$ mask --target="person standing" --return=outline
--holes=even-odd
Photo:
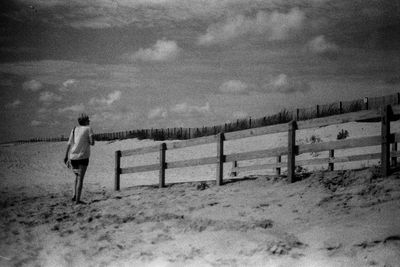
[[[79,126],[74,127],[69,137],[67,149],[65,155],[64,162],[66,165],[69,159],[72,166],[73,171],[75,174],[75,179],[74,194],[72,200],[77,204],[85,204],[80,200],[81,196],[83,184],[84,177],[89,163],[90,151],[90,146],[94,145],[93,131],[89,125],[90,121],[88,115],[83,113],[79,116],[78,120]]]

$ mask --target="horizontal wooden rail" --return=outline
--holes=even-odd
[[[287,154],[287,147],[277,147],[279,148],[274,148],[272,149],[255,151],[239,153],[230,154],[225,156],[225,162],[229,162],[247,160],[255,159],[260,158],[273,157],[282,155]]]
[[[270,134],[279,133],[287,131],[288,128],[287,123],[283,123],[285,124],[279,124],[275,125],[256,128],[243,130],[239,131],[225,133],[225,139],[226,141],[239,139],[258,136],[263,135]]]
[[[158,164],[154,164],[150,165],[138,166],[135,167],[121,168],[120,171],[121,174],[136,173],[140,172],[155,171],[160,169],[160,165]]]
[[[372,136],[370,137],[365,137],[354,139],[347,139],[343,140],[333,141],[322,143],[309,144],[299,145],[298,148],[298,154],[300,154],[310,152],[318,152],[325,151],[333,149],[343,149],[363,147],[372,146],[376,146],[381,144],[381,137],[379,136]]]
[[[167,169],[177,168],[181,168],[185,167],[194,166],[204,165],[213,164],[217,163],[217,157],[204,157],[206,158],[193,159],[178,161],[171,162],[167,163]]]
[[[304,121],[297,121],[298,130],[322,127],[331,125],[347,123],[350,122],[367,120],[378,119],[381,117],[381,110],[365,110],[361,111],[343,114],[320,118],[312,119]]]
[[[400,142],[400,133],[395,133],[391,136],[394,136],[392,138],[394,139],[391,141],[396,142]]]
[[[183,148],[188,147],[201,145],[215,143],[216,141],[216,136],[205,136],[207,137],[203,137],[186,140],[181,141],[177,141],[169,143],[166,144],[166,150],[170,150]],[[148,153],[157,152],[159,151],[159,145],[154,145],[156,146],[151,146],[128,150],[121,151],[121,156],[125,157],[128,156],[144,154]]]
[[[159,147],[158,145],[156,146],[151,146],[138,148],[129,150],[125,150],[121,151],[121,156],[123,157],[135,155],[139,155],[149,153],[157,152],[159,151]]]
[[[308,165],[316,165],[332,163],[342,163],[356,161],[368,160],[379,159],[381,155],[381,153],[370,153],[372,154],[354,155],[341,157],[325,158],[320,158],[304,160],[300,160],[295,163],[299,165],[299,166]]]
[[[287,166],[287,162],[281,162],[279,163],[261,164],[256,165],[252,165],[236,167],[231,169],[232,172],[251,171],[258,170],[269,169],[285,167]]]
[[[191,139],[187,140],[171,142],[172,143],[167,143],[167,150],[177,149],[182,148],[194,146],[202,145],[206,144],[215,143],[217,139],[216,135],[212,135],[214,136],[209,136]]]
[[[332,163],[341,163],[359,161],[380,159],[382,153],[370,153],[372,154],[354,155],[339,157],[319,158],[304,160],[300,160],[296,161],[296,165],[300,166],[309,165],[320,165]],[[232,172],[238,172],[251,171],[269,169],[278,168],[287,166],[287,162],[281,162],[279,163],[275,163],[263,164],[244,166],[236,167],[231,169]],[[395,152],[391,151],[391,157],[400,157],[400,152]]]

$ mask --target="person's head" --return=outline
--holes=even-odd
[[[83,125],[88,125],[90,121],[89,118],[89,116],[87,114],[83,113],[78,117],[78,121],[79,125],[85,126]]]

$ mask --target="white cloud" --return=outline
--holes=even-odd
[[[35,92],[41,90],[43,88],[43,84],[39,81],[35,80],[29,80],[31,81],[24,82],[22,86],[24,90],[29,90]]]
[[[308,42],[308,47],[311,51],[312,52],[316,54],[330,56],[335,56],[339,52],[339,48],[335,43],[329,42],[325,39],[325,36],[321,35],[320,35]]]
[[[85,110],[85,106],[82,104],[78,104],[76,105],[75,105],[63,108],[59,108],[58,111],[59,113],[72,112],[83,112]]]
[[[310,90],[310,85],[305,82],[301,81],[297,81],[289,78],[286,74],[281,74],[273,78],[264,86],[266,90],[276,92],[287,94],[299,92],[303,92],[303,93],[309,90]]]
[[[171,111],[180,115],[185,116],[202,115],[209,114],[211,111],[210,105],[208,101],[204,106],[197,106],[193,105],[191,106],[187,103],[186,102],[178,104],[171,108]]]
[[[75,87],[78,82],[77,80],[73,79],[69,79],[63,82],[61,87],[59,89],[60,91],[65,92],[69,90],[71,88]]]
[[[41,121],[36,120],[32,120],[30,124],[31,126],[36,127],[43,125],[44,123]]]
[[[268,40],[283,40],[288,38],[291,32],[302,28],[305,14],[297,8],[292,8],[289,13],[282,13],[275,11],[271,13],[267,13],[263,11],[258,12],[255,18],[245,16],[240,14],[226,19],[226,21],[213,24],[209,26],[206,33],[198,38],[198,43],[201,45],[209,45],[228,41],[243,35],[249,34],[266,35]]]
[[[64,83],[63,81],[63,86],[66,87],[73,85],[77,83],[77,80],[73,79],[70,79],[66,80]]]
[[[46,107],[42,107],[38,109],[37,112],[38,114],[43,115],[50,112],[49,109],[46,108]]]
[[[52,92],[45,91],[45,92],[40,93],[39,100],[39,101],[47,103],[55,102],[63,100],[62,99],[62,97]]]
[[[177,57],[181,50],[175,41],[159,40],[150,48],[143,49],[143,48],[140,49],[132,55],[128,55],[127,58],[131,60],[135,60],[150,61],[150,62],[155,61],[159,62],[162,61],[167,61],[175,59]]]
[[[18,99],[14,101],[5,105],[6,108],[15,108],[21,105],[23,103]]]
[[[148,115],[148,118],[151,119],[166,118],[168,116],[168,112],[165,108],[159,107],[157,108],[151,109]]]
[[[248,86],[246,83],[242,82],[239,80],[230,80],[225,82],[218,88],[219,92],[229,94],[242,94],[247,93]]]
[[[89,102],[89,104],[93,105],[97,104],[110,106],[112,104],[120,99],[122,94],[120,90],[119,92],[118,90],[107,95],[107,97],[97,98],[91,98]]]

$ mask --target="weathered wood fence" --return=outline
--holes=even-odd
[[[359,99],[348,101],[342,101],[334,103],[312,106],[314,107],[292,109],[292,110],[285,109],[276,114],[259,118],[254,118],[248,117],[220,125],[212,126],[205,126],[198,128],[185,128],[181,127],[177,128],[145,129],[140,129],[107,133],[101,133],[95,134],[95,140],[100,141],[121,140],[135,138],[142,139],[165,140],[184,140],[201,137],[215,135],[221,132],[225,133],[285,123],[295,120],[297,121],[306,120],[359,111],[376,109],[385,105],[396,105],[400,104],[400,93],[378,97],[366,97]],[[47,137],[33,138],[26,140],[22,140],[10,142],[11,143],[51,142],[67,141],[70,135],[58,137]]]
[[[328,165],[329,170],[334,170],[334,163],[376,159],[381,159],[382,175],[387,177],[390,172],[390,158],[393,164],[397,164],[397,158],[400,154],[397,150],[397,144],[400,140],[400,133],[391,134],[390,129],[390,121],[396,119],[400,114],[400,105],[392,106],[388,105],[380,109],[368,110],[303,121],[292,121],[288,123],[227,133],[222,132],[212,136],[197,138],[189,140],[165,143],[159,145],[115,152],[115,190],[120,190],[120,178],[122,174],[134,173],[159,170],[159,187],[165,187],[165,170],[169,169],[212,164],[216,164],[216,185],[223,185],[223,179],[224,163],[232,162],[232,172],[268,169],[275,169],[277,174],[280,175],[282,166],[287,168],[289,182],[296,182],[295,171],[296,166],[324,164]],[[347,139],[320,143],[296,145],[296,131],[356,121],[364,121],[381,119],[382,128],[381,135],[351,139]],[[288,132],[288,146],[274,148],[270,149],[224,155],[224,142],[226,141],[281,132]],[[215,156],[195,159],[167,162],[166,152],[171,150],[201,145],[215,143],[217,147],[217,152]],[[121,157],[135,156],[159,151],[159,164],[120,168]],[[372,146],[381,146],[381,153],[347,156],[338,158],[334,156],[334,150]],[[276,157],[276,163],[238,167],[238,161]],[[329,157],[296,161],[296,156],[303,153],[329,151]],[[282,155],[287,155],[287,162],[280,161]],[[389,150],[391,142],[393,150]]]
[[[205,126],[198,128],[186,128],[146,129],[97,134],[95,136],[96,140],[110,140],[134,138],[144,139],[165,140],[184,140],[206,136],[215,135],[221,132],[231,132],[285,123],[295,120],[297,121],[306,120],[359,111],[364,110],[370,110],[379,108],[385,105],[396,105],[400,104],[400,93],[378,97],[366,97],[359,99],[348,101],[343,101],[320,105],[316,105],[312,107],[298,109],[285,109],[276,114],[259,118],[252,118],[250,117],[215,126]]]

